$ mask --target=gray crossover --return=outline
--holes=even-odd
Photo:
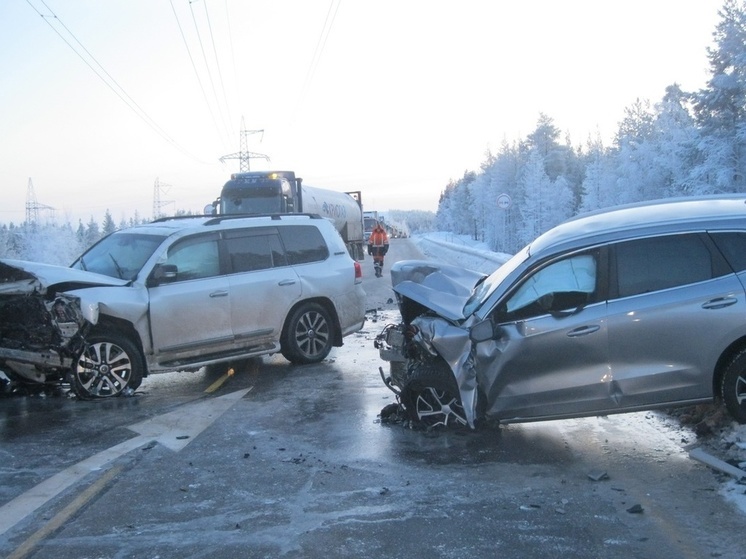
[[[403,322],[387,326],[375,341],[383,359],[391,362],[390,374],[382,373],[386,384],[399,395],[400,404],[413,419],[432,425],[453,423],[474,426],[483,419],[513,422],[566,418],[680,406],[722,399],[735,420],[746,421],[746,196],[680,199],[628,206],[581,216],[550,230],[524,248],[489,276],[422,261],[401,261],[390,271]]]

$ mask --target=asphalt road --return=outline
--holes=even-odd
[[[378,413],[395,398],[381,382],[373,339],[387,321],[397,320],[387,273],[391,261],[418,256],[408,240],[393,240],[382,279],[374,278],[370,259],[364,263],[370,312],[364,330],[350,337],[320,365],[294,367],[278,356],[245,363],[230,377],[221,372],[170,373],[149,377],[134,397],[87,403],[64,397],[0,398],[0,556],[12,558],[316,558],[382,557],[391,558],[698,558],[709,557],[741,558],[744,515],[718,495],[719,478],[705,466],[689,459],[685,448],[695,436],[664,416],[651,413],[509,426],[478,431],[415,431],[400,425],[381,424]]]

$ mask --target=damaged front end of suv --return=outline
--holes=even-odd
[[[94,306],[82,307],[79,297],[65,291],[80,287],[88,287],[92,283],[66,277],[65,283],[55,283],[56,275],[63,269],[66,276],[75,275],[75,270],[19,261],[7,260],[0,262],[0,384],[7,393],[26,392],[28,388],[53,388],[68,382],[80,397],[75,383],[71,381],[71,373],[85,353],[86,345],[86,336],[98,318],[98,309]],[[84,391],[83,396],[90,397],[90,391]]]
[[[399,405],[411,420],[427,427],[444,426],[474,426],[480,416],[477,380],[473,361],[471,320],[464,316],[464,308],[475,287],[485,279],[486,275],[461,268],[424,261],[401,261],[394,264],[391,271],[392,282],[402,319],[401,323],[387,325],[374,341],[382,359],[391,362],[389,375],[379,369],[386,385],[397,394]]]

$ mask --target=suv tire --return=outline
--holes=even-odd
[[[71,373],[72,377],[71,386],[76,395],[82,399],[102,398],[118,396],[125,392],[132,392],[138,388],[142,381],[144,368],[141,355],[136,345],[128,338],[113,330],[103,330],[93,333],[86,340],[85,347],[73,366]]]
[[[333,344],[333,323],[327,310],[321,305],[317,303],[304,303],[295,309],[286,323],[281,340],[281,353],[289,361],[295,364],[306,364],[317,363],[323,360],[330,352]]]

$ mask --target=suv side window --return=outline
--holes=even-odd
[[[668,236],[639,239],[620,243],[614,246],[616,273],[611,275],[617,279],[617,297],[624,297],[691,284],[710,279],[716,276],[712,254],[699,234],[681,234]]]
[[[212,277],[219,275],[220,271],[218,245],[218,234],[210,234],[191,237],[178,241],[168,249],[168,254],[165,264],[174,264],[177,268],[176,281],[182,281]]]
[[[736,272],[741,272],[746,270],[746,233],[740,232],[725,232],[721,233],[709,233],[712,239],[723,254],[731,267]]]
[[[313,226],[297,225],[299,226],[288,226],[278,227],[285,248],[289,263],[295,265],[326,260],[329,255],[329,250],[323,237],[319,229]]]
[[[554,262],[540,269],[525,279],[518,289],[514,292],[502,307],[503,313],[499,320],[521,320],[546,314],[574,309],[596,301],[599,268],[598,250],[591,253],[577,254]]]
[[[241,236],[231,237],[225,240],[232,273],[255,271],[288,265],[279,237],[276,233],[265,233],[263,234],[245,234]]]

